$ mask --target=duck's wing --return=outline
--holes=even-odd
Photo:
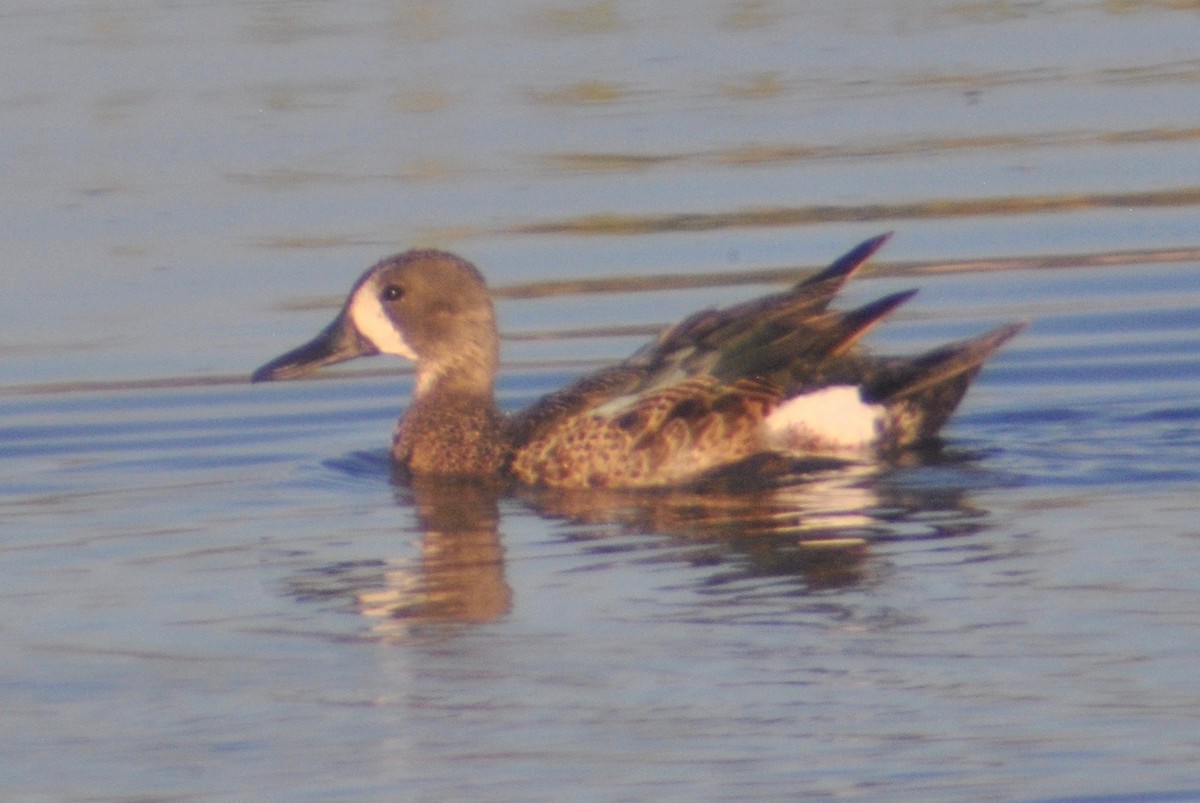
[[[518,449],[539,438],[564,420],[616,398],[632,393],[646,376],[643,371],[619,364],[585,376],[564,387],[548,394],[509,417],[506,422],[505,431],[508,442]]]
[[[788,326],[780,326],[773,322],[757,327],[748,327],[736,338],[720,344],[715,350],[708,372],[719,379],[729,382],[745,377],[769,378],[789,392],[811,383],[822,374],[829,363],[848,353],[859,339],[885,317],[915,294],[915,289],[890,295],[856,309],[844,312],[825,312],[790,321]]]
[[[557,422],[586,410],[647,396],[696,376],[711,376],[726,384],[765,371],[767,365],[779,366],[799,359],[800,351],[811,356],[843,350],[876,321],[912,294],[894,295],[852,313],[827,313],[828,304],[850,277],[891,237],[889,233],[864,241],[819,272],[788,289],[727,308],[703,310],[664,330],[659,336],[622,363],[584,377],[538,400],[509,419],[507,433],[517,448],[535,438]]]
[[[687,375],[709,370],[716,355],[739,344],[767,341],[780,334],[804,329],[824,313],[830,302],[856,271],[892,236],[890,232],[860,243],[821,272],[805,279],[785,291],[764,296],[728,308],[702,310],[663,331],[654,342],[648,344],[630,358],[626,364],[645,367],[651,372],[678,365]]]

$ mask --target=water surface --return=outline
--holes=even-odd
[[[1197,794],[1200,634],[1200,476],[1200,123],[1200,20],[1188,3],[928,3],[699,3],[684,14],[666,4],[132,4],[15,7],[0,13],[0,107],[4,259],[0,311],[0,793],[14,800],[413,799],[791,799],[812,796],[906,799],[1184,799]],[[692,494],[563,494],[395,485],[385,453],[390,429],[411,393],[411,374],[383,359],[349,366],[322,380],[249,386],[248,371],[323,327],[361,269],[410,244],[448,247],[478,262],[496,289],[504,339],[499,399],[510,410],[636,347],[657,327],[699,308],[762,294],[887,228],[898,234],[845,298],[848,305],[917,285],[922,293],[869,337],[876,349],[905,354],[1015,319],[1033,321],[983,372],[937,455],[892,466],[814,469],[776,488]]]

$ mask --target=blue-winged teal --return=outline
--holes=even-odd
[[[954,410],[987,357],[1024,326],[1017,323],[913,357],[871,357],[855,344],[859,337],[916,291],[897,293],[852,311],[829,311],[827,305],[849,276],[888,239],[886,235],[864,242],[824,270],[787,290],[725,309],[702,311],[669,328],[624,362],[584,377],[509,417],[496,410],[492,388],[498,361],[498,337],[492,304],[482,276],[470,263],[442,251],[414,250],[381,261],[357,280],[339,316],[313,340],[256,370],[253,381],[294,378],[322,366],[365,355],[396,354],[416,362],[416,392],[394,435],[392,457],[409,473],[466,476],[508,475],[530,485],[638,487],[687,484],[715,471],[728,472],[740,463],[761,464],[763,456],[879,458],[932,439]]]

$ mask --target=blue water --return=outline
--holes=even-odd
[[[1199,797],[1200,660],[1200,251],[1195,12],[1159,4],[709,3],[682,14],[667,4],[525,4],[464,8],[416,2],[384,7],[325,4],[30,6],[0,12],[4,270],[0,277],[0,798],[16,800],[876,799],[1179,800]],[[922,292],[868,338],[872,349],[905,354],[1016,319],[1033,322],[982,373],[935,457],[894,466],[822,467],[777,488],[702,494],[560,494],[394,485],[385,449],[412,386],[406,367],[378,358],[313,381],[248,385],[249,370],[316,333],[363,267],[407,245],[440,245],[469,255],[502,293],[501,404],[514,410],[598,364],[629,354],[655,325],[777,287],[735,280],[740,271],[815,266],[887,228],[898,233],[845,297],[848,305],[914,286]],[[652,275],[730,277],[727,285],[522,298],[505,290],[524,283]],[[825,206],[859,212],[821,221]]]

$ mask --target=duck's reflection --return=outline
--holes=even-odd
[[[786,577],[793,588],[812,590],[850,586],[860,582],[869,540],[876,521],[870,511],[879,505],[871,480],[876,470],[867,466],[841,466],[809,468],[768,485],[745,486],[733,479],[719,478],[705,485],[682,490],[643,492],[520,489],[519,495],[542,515],[596,527],[577,533],[583,551],[611,554],[606,535],[655,535],[663,538],[651,560],[667,557],[707,566],[702,582],[710,591],[715,585],[750,577]]]
[[[499,498],[513,495],[544,517],[560,520],[557,533],[578,545],[579,567],[610,560],[623,548],[638,552],[631,560],[682,562],[697,567],[696,586],[718,605],[722,588],[739,588],[747,581],[769,578],[775,593],[793,594],[858,586],[867,575],[869,546],[880,542],[970,535],[985,526],[985,514],[973,506],[962,468],[925,462],[911,468],[817,463],[793,468],[767,483],[746,484],[736,475],[714,478],[705,485],[684,490],[649,492],[507,488],[479,482],[393,477],[397,504],[415,511],[422,542],[416,556],[325,569],[320,577],[353,598],[356,610],[371,619],[375,635],[388,639],[404,638],[423,625],[488,623],[501,619],[512,609],[513,592],[506,580],[499,517]]]
[[[502,548],[499,535],[498,499],[501,489],[493,484],[442,479],[418,478],[396,483],[397,504],[414,507],[422,534],[419,557],[411,561],[390,564],[383,574],[383,582],[377,587],[356,591],[356,599],[361,613],[376,620],[374,629],[382,635],[406,633],[411,625],[423,623],[487,623],[501,618],[512,608],[512,592],[505,579]]]

